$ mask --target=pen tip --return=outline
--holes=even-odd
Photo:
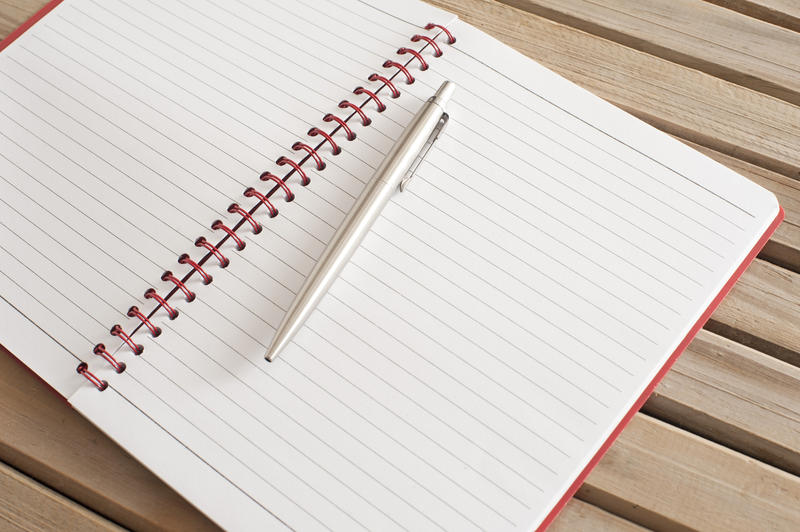
[[[270,362],[274,361],[278,356],[280,352],[282,352],[291,340],[291,336],[287,334],[282,330],[273,338],[265,355],[265,359]]]
[[[278,346],[277,346],[273,344],[269,348],[265,356],[265,358],[268,362],[272,362],[277,356],[279,352]]]

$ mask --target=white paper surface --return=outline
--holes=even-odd
[[[278,2],[148,2],[68,0],[0,55],[0,244],[9,258],[0,265],[0,293],[63,345],[72,404],[225,528],[526,530],[541,522],[778,213],[773,195],[566,81],[465,24],[422,4],[341,0],[298,4],[290,11]],[[415,84],[398,83],[400,99],[380,93],[388,109],[380,115],[370,102],[371,127],[349,122],[359,137],[351,143],[338,133],[342,156],[323,148],[326,170],[309,170],[310,186],[289,180],[296,201],[274,200],[281,214],[270,220],[260,210],[261,235],[243,229],[247,249],[222,248],[231,266],[222,270],[213,258],[203,266],[215,279],[208,287],[191,278],[197,300],[170,299],[181,315],[172,322],[160,311],[153,320],[164,332],[157,338],[135,334],[146,351],[138,358],[107,333],[114,322],[131,331],[138,321],[125,315],[128,307],[154,308],[142,295],[150,286],[166,294],[162,271],[188,272],[176,259],[182,252],[200,258],[196,237],[219,238],[208,226],[218,217],[231,226],[239,216],[224,212],[229,203],[254,204],[241,193],[265,170],[285,174],[274,162],[280,155],[300,159],[289,147],[330,112],[347,116],[335,106],[359,85],[378,88],[366,80],[396,53],[429,20],[448,24],[459,40],[437,59],[426,49],[427,72],[411,64]],[[371,173],[418,107],[447,78],[458,84],[447,133],[430,152],[407,192],[398,195],[292,346],[272,365],[262,360],[268,342],[295,292]],[[118,376],[90,352],[103,341],[129,368]],[[73,372],[79,357],[111,387],[101,394]],[[14,348],[15,354],[34,367],[44,365],[39,351]]]

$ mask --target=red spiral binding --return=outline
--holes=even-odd
[[[358,114],[362,121],[362,126],[368,126],[373,122],[364,112],[361,107],[350,102],[346,100],[342,100],[344,101],[339,102],[338,107],[343,109],[350,108],[354,110]]]
[[[381,113],[385,111],[386,107],[376,94],[369,90],[363,87],[359,86],[353,90],[353,93],[357,95],[365,94],[376,103],[378,112]]]
[[[104,391],[108,386],[108,382],[100,379],[88,370],[88,364],[85,362],[81,362],[76,369],[77,373],[83,376],[90,382],[100,391]]]
[[[106,349],[104,344],[100,343],[95,346],[93,350],[94,354],[100,356],[106,360],[118,374],[124,372],[126,368],[126,364],[123,362],[118,362]]]
[[[326,168],[326,164],[321,158],[317,152],[317,150],[311,147],[304,143],[298,141],[292,145],[292,149],[296,151],[303,150],[307,152],[312,157],[316,164],[316,167],[318,171],[324,170]]]
[[[191,270],[181,279],[166,270],[160,280],[173,283],[172,289],[163,297],[152,287],[145,292],[145,298],[155,300],[157,306],[146,315],[133,305],[128,311],[129,316],[138,318],[140,322],[128,335],[118,323],[111,328],[110,334],[121,339],[137,355],[141,355],[144,348],[132,339],[141,327],[147,328],[154,337],[162,331],[149,320],[159,308],[164,308],[170,319],[175,319],[180,313],[167,302],[178,292],[183,292],[187,302],[193,302],[197,295],[184,284],[195,273],[201,276],[204,285],[214,280],[201,266],[213,256],[219,261],[221,267],[227,267],[231,261],[219,251],[228,239],[234,240],[238,251],[245,249],[245,242],[237,232],[247,222],[257,235],[263,228],[254,216],[263,204],[271,218],[279,213],[269,198],[279,189],[283,191],[287,202],[294,200],[295,196],[286,182],[295,173],[299,174],[303,187],[311,182],[302,166],[309,160],[313,160],[317,170],[323,170],[326,166],[319,150],[328,142],[334,156],[342,152],[333,137],[341,128],[350,142],[357,136],[348,123],[356,115],[365,128],[373,122],[363,109],[371,100],[376,104],[378,112],[382,112],[387,108],[378,95],[386,87],[393,99],[401,96],[394,79],[402,73],[407,85],[416,82],[408,67],[412,61],[418,60],[422,72],[430,67],[422,54],[427,48],[431,48],[433,57],[440,57],[443,52],[436,40],[442,34],[447,36],[449,45],[455,43],[455,38],[447,28],[431,22],[425,26],[426,30],[439,29],[439,33],[431,37],[418,34],[411,37],[411,42],[425,42],[419,50],[402,47],[397,50],[398,55],[409,55],[413,56],[403,63],[388,59],[382,64],[383,68],[395,68],[394,73],[388,77],[375,73],[370,74],[367,79],[382,84],[374,91],[358,86],[352,93],[359,95],[367,95],[367,99],[359,105],[346,100],[339,102],[338,108],[352,111],[350,115],[343,119],[331,113],[326,114],[322,120],[327,123],[335,122],[336,126],[329,133],[313,126],[307,133],[312,137],[321,136],[322,140],[315,147],[298,141],[291,147],[296,151],[305,151],[305,157],[296,162],[286,157],[279,158],[275,163],[279,166],[289,165],[291,169],[281,178],[266,170],[260,176],[261,181],[271,181],[275,184],[265,195],[250,186],[242,194],[248,198],[255,198],[259,201],[248,211],[234,203],[227,208],[228,212],[239,214],[242,218],[231,228],[218,219],[211,224],[211,230],[221,230],[225,235],[214,245],[202,236],[197,239],[194,245],[206,249],[206,254],[197,263],[186,253],[179,256],[177,263],[190,266]],[[96,345],[93,352],[105,359],[118,374],[125,370],[125,364],[116,360],[101,343]],[[108,387],[108,383],[89,372],[87,363],[81,361],[76,370],[101,391]]]
[[[173,275],[171,271],[166,271],[162,274],[161,279],[163,281],[169,281],[174,283],[178,289],[182,291],[185,295],[187,302],[191,302],[195,300],[196,295],[193,291],[189,290],[183,282],[179,279]]]
[[[389,88],[392,94],[391,97],[396,98],[400,96],[401,94],[392,81],[385,77],[376,73],[372,73],[368,78],[369,81],[379,81]]]
[[[149,319],[148,317],[141,313],[137,306],[131,306],[126,314],[130,317],[136,317],[142,321],[151,332],[151,336],[156,337],[160,335],[162,331],[160,327],[155,326]]]
[[[348,124],[338,116],[328,113],[323,118],[323,122],[329,122],[334,121],[338,124],[340,128],[344,130],[346,134],[346,138],[348,141],[352,141],[356,139],[356,133],[352,131]]]
[[[185,253],[179,256],[178,261],[181,264],[187,264],[191,266],[193,270],[199,273],[203,279],[203,284],[206,285],[210,284],[213,280],[213,277],[205,272],[201,266],[193,260],[191,258],[188,254]]]
[[[251,214],[236,203],[233,203],[228,206],[227,211],[230,213],[238,213],[246,220],[250,223],[253,229],[253,234],[258,234],[262,231],[262,227],[260,223],[255,220]]]
[[[406,79],[406,84],[412,84],[415,82],[415,78],[413,76],[409,71],[406,66],[397,62],[391,60],[387,60],[381,65],[385,68],[396,68],[405,75]]]
[[[258,191],[254,187],[250,187],[244,191],[243,195],[248,198],[253,197],[257,197],[260,203],[265,205],[268,209],[270,218],[277,216],[279,212],[266,196]],[[235,233],[230,234],[236,241],[241,243],[241,249],[243,249],[245,244]],[[228,228],[222,227],[225,231]]]
[[[417,34],[411,37],[411,42],[417,42],[423,40],[429,44],[434,50],[434,57],[440,57],[443,53],[441,49],[437,43],[431,38],[423,35]]]
[[[420,70],[424,71],[428,69],[429,65],[418,51],[410,49],[405,47],[402,47],[397,50],[397,54],[402,55],[406,54],[410,54],[414,56],[418,60],[420,64]]]
[[[341,149],[338,145],[334,140],[331,135],[324,131],[316,127],[313,127],[306,133],[310,136],[314,137],[318,135],[322,136],[324,138],[324,142],[328,142],[331,146],[333,155],[338,155],[341,153]]]
[[[261,174],[260,180],[265,181],[273,181],[277,184],[277,188],[279,188],[283,190],[285,194],[285,201],[289,202],[293,201],[295,197],[293,192],[289,188],[286,184],[284,180],[273,174],[267,171]]]
[[[218,248],[209,242],[206,238],[201,236],[195,242],[195,246],[199,247],[203,247],[210,251],[220,262],[220,267],[225,268],[229,266],[230,260],[221,253]]]
[[[288,165],[292,167],[293,171],[297,172],[301,177],[301,185],[304,186],[308,185],[310,183],[310,179],[300,165],[294,161],[284,156],[280,156],[276,161],[276,164],[280,166]],[[277,178],[280,180],[285,183],[283,179]],[[263,180],[263,173],[262,178]]]
[[[110,330],[110,334],[117,337],[121,338],[131,349],[135,355],[141,355],[144,349],[142,345],[135,343],[131,336],[124,332],[120,324],[115,324]]]
[[[436,28],[440,30],[446,34],[448,38],[448,44],[452,45],[456,42],[456,38],[452,34],[447,28],[441,25],[432,23],[428,23],[425,27],[426,30],[430,30]]]
[[[168,314],[169,319],[173,320],[178,317],[179,313],[177,310],[170,306],[168,302],[161,296],[157,292],[154,288],[150,288],[145,291],[144,296],[147,299],[153,299],[157,301],[158,305],[166,310]]]
[[[239,251],[243,250],[247,244],[237,235],[237,233],[224,224],[221,220],[215,220],[211,225],[212,230],[221,230],[224,232],[234,240]],[[246,190],[244,196],[249,197]]]

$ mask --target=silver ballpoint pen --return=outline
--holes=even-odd
[[[265,357],[268,361],[272,361],[290,342],[336,279],[376,220],[397,188],[403,190],[421,161],[448,121],[448,116],[444,107],[456,87],[451,81],[445,81],[433,96],[426,101],[384,159],[340,226],[301,287],[278,328]]]

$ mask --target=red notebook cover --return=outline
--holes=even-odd
[[[667,361],[600,448],[536,530],[540,532],[545,530],[553,521],[582,484],[591,471],[604,455],[619,435],[653,392],[655,388],[699,331],[704,325],[747,268],[756,257],[785,217],[784,208],[780,208],[777,216],[747,256],[678,346]],[[0,42],[0,52],[4,49],[64,0],[52,0]]]

